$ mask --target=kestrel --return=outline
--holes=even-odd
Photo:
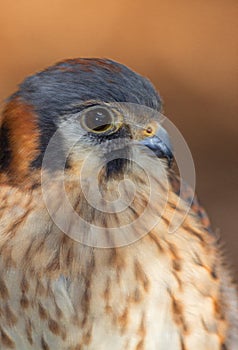
[[[216,238],[212,233],[208,218],[196,199],[191,199],[191,193],[180,186],[182,182],[172,171],[173,152],[169,138],[161,119],[161,100],[152,83],[121,64],[105,59],[74,59],[63,61],[26,79],[8,100],[1,117],[0,155],[0,349],[37,350],[238,350],[238,312],[237,291],[224,260]]]

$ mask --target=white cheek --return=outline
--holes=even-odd
[[[86,136],[87,135],[86,131],[82,130],[82,129],[79,122],[77,121],[74,121],[70,122],[65,122],[61,124],[57,131],[62,138],[63,136],[64,142],[66,147],[70,149],[71,148],[75,145],[82,140],[82,138]]]
[[[88,141],[88,135],[86,131],[81,128],[80,124],[76,119],[71,122],[65,122],[60,125],[57,131],[53,137],[54,138],[53,142],[57,144],[58,139],[60,144],[63,144],[62,147],[64,154],[65,160],[69,158],[74,163],[80,162],[85,159],[86,156],[90,156],[95,155],[95,148]]]

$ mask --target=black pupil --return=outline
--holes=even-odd
[[[85,123],[88,128],[95,131],[103,131],[107,130],[110,126],[112,122],[112,118],[110,112],[108,111],[104,108],[95,108],[95,109],[87,111],[86,115],[85,116]]]

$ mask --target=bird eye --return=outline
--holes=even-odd
[[[84,111],[81,117],[81,125],[87,130],[91,132],[98,133],[103,133],[108,131],[112,129],[115,125],[115,117],[112,111],[106,107],[94,106]]]

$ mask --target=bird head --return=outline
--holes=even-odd
[[[42,168],[42,162],[48,145],[55,132],[59,131],[51,161],[48,165],[52,171],[56,171],[62,159],[64,159],[66,168],[76,167],[90,151],[92,157],[98,157],[106,160],[105,175],[108,178],[121,174],[130,157],[131,145],[146,146],[159,158],[166,158],[169,164],[173,158],[168,135],[160,124],[159,115],[161,108],[161,99],[151,83],[145,78],[134,72],[123,65],[106,59],[75,59],[61,62],[41,72],[27,78],[20,86],[18,91],[10,97],[3,113],[1,125],[1,162],[0,169],[2,173],[8,173],[8,177],[19,182],[33,172]]]
[[[61,62],[28,78],[19,86],[19,90],[9,98],[2,117],[0,142],[1,152],[0,172],[2,180],[10,182],[16,186],[35,188],[42,183],[42,173],[48,175],[45,188],[47,193],[52,183],[63,175],[66,180],[66,192],[70,193],[72,207],[77,208],[82,218],[91,224],[114,227],[116,221],[127,223],[139,216],[146,206],[152,189],[159,193],[160,189],[151,185],[151,179],[163,184],[169,166],[173,157],[168,135],[162,126],[160,117],[161,99],[152,84],[145,78],[137,74],[123,65],[106,59],[74,59]],[[134,191],[127,183],[124,187],[124,200],[130,207],[130,215],[125,211],[121,200],[118,207],[121,217],[115,216],[115,208],[108,208],[104,200],[117,202],[120,182],[125,179],[134,182]],[[59,202],[61,198],[59,187],[56,193]],[[136,198],[130,194],[138,191]],[[57,203],[51,197],[50,202]],[[96,199],[98,192],[100,198]]]

